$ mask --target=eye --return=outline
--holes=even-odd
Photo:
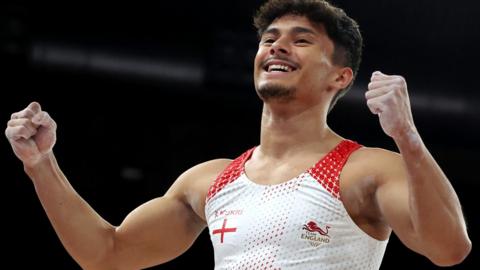
[[[262,43],[263,44],[271,44],[275,42],[276,41],[272,38],[267,38],[263,40]]]
[[[299,39],[294,42],[297,44],[310,44],[311,42],[306,39]]]

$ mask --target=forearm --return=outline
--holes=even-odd
[[[449,181],[424,144],[416,130],[411,132],[402,137],[395,140],[403,158],[407,174],[409,190],[409,202],[412,224],[416,234],[425,243],[430,247],[429,250],[436,250],[441,254],[434,254],[442,257],[442,251],[455,249],[461,251],[470,250],[470,241],[468,237],[460,203],[456,194]]]
[[[82,267],[86,268],[99,262],[104,258],[107,251],[112,249],[113,245],[113,236],[115,228],[99,216],[75,191],[61,171],[53,154],[50,154],[36,166],[32,168],[25,167],[25,170],[32,180],[34,184],[36,192],[47,215],[62,243],[70,254]]]

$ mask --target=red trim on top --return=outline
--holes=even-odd
[[[316,163],[313,167],[308,170],[308,173],[314,178],[333,196],[338,199],[340,199],[340,188],[339,177],[342,170],[351,153],[360,148],[362,146],[355,142],[348,140],[343,140],[331,151],[324,157]]]
[[[206,202],[207,202],[228,184],[236,180],[242,174],[245,162],[249,159],[255,147],[247,151],[237,158],[230,163],[227,167],[217,178],[210,187],[207,195]]]

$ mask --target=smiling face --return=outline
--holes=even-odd
[[[335,69],[331,62],[334,46],[322,26],[314,25],[304,16],[286,15],[275,20],[262,34],[257,54],[255,58],[254,75],[255,86],[258,94],[263,101],[288,101],[296,99],[304,99],[308,100],[322,95],[329,87],[329,77]]]

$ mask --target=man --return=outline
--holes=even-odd
[[[326,124],[327,114],[338,98],[348,90],[356,74],[360,60],[362,41],[357,24],[342,11],[321,0],[271,0],[260,9],[254,21],[261,37],[254,65],[255,89],[264,103],[261,124],[260,145],[249,150],[233,161],[221,159],[206,162],[189,169],[178,178],[164,196],[145,203],[129,214],[120,226],[113,226],[99,216],[75,191],[59,168],[52,150],[56,139],[56,124],[38,103],[33,102],[25,109],[12,115],[5,134],[34,184],[43,207],[65,248],[84,269],[139,269],[169,261],[185,251],[208,224],[214,248],[216,269],[378,269],[392,229],[407,247],[431,259],[433,263],[443,266],[460,263],[468,254],[471,248],[459,201],[450,183],[424,145],[412,119],[405,80],[401,77],[374,72],[366,93],[367,105],[373,113],[378,115],[382,129],[397,143],[400,154],[380,149],[363,147],[334,133]]]

